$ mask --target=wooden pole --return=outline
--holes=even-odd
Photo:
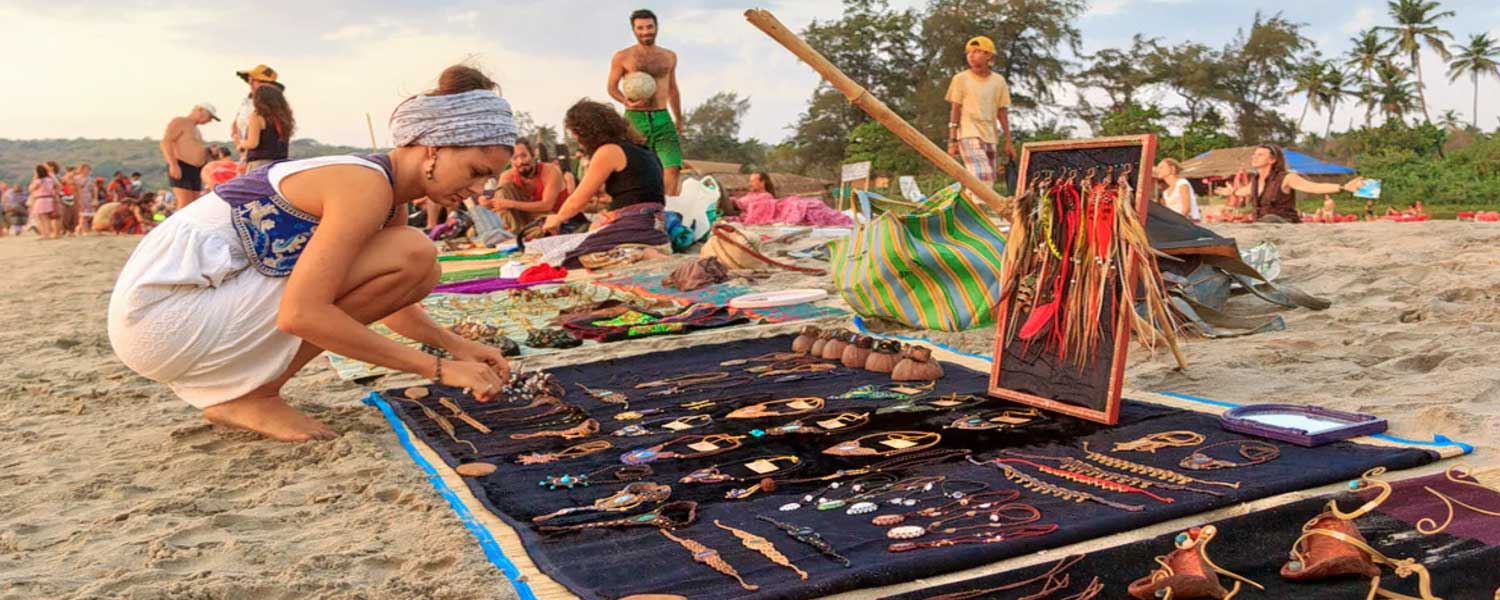
[[[367,112],[365,116],[367,121],[367,128],[369,133],[371,144],[372,152],[378,151],[375,134],[373,128],[373,124],[370,113]]]
[[[889,107],[851,79],[793,32],[789,30],[770,12],[762,9],[752,9],[745,12],[746,19],[790,51],[846,96],[849,102],[865,112],[925,158],[929,162],[957,181],[1001,215],[1009,215],[1008,204],[991,186],[984,183],[893,111]]]

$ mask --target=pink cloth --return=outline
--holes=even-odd
[[[751,192],[733,200],[742,214],[740,221],[748,225],[775,224],[826,226],[850,226],[854,223],[849,216],[835,210],[819,199],[794,196],[777,199],[766,193]]]

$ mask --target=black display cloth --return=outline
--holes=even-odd
[[[824,411],[870,411],[870,424],[854,432],[828,436],[747,437],[738,450],[702,459],[654,462],[652,481],[673,486],[672,500],[699,501],[698,522],[675,533],[712,547],[749,582],[760,586],[757,592],[744,591],[732,579],[693,561],[691,553],[649,527],[540,533],[530,519],[566,507],[586,505],[621,488],[619,484],[552,490],[538,484],[548,476],[589,472],[620,463],[620,454],[689,434],[724,432],[740,435],[786,423],[795,416],[745,421],[722,419],[735,405],[713,407],[714,423],[703,428],[643,437],[613,437],[606,434],[628,424],[611,418],[622,409],[583,395],[578,385],[629,393],[631,410],[671,407],[690,401],[759,392],[779,397],[838,395],[860,385],[890,383],[889,376],[860,370],[788,382],[763,379],[731,389],[650,399],[635,384],[687,373],[722,370],[741,374],[746,366],[720,367],[719,362],[790,350],[792,335],[695,347],[550,369],[567,390],[566,401],[589,411],[601,424],[601,436],[616,447],[588,457],[526,467],[515,463],[517,453],[563,449],[584,440],[510,440],[501,426],[486,436],[455,420],[456,433],[501,467],[495,474],[465,480],[485,507],[515,529],[537,567],[582,598],[611,598],[640,593],[678,593],[697,599],[760,598],[805,598],[919,579],[1127,530],[1228,505],[1350,478],[1375,465],[1399,470],[1431,462],[1437,455],[1421,450],[1340,443],[1313,449],[1283,445],[1280,459],[1261,465],[1206,474],[1202,478],[1244,482],[1222,497],[1166,491],[1176,501],[1168,505],[1132,494],[1117,494],[1045,477],[1040,478],[1122,502],[1146,504],[1144,512],[1130,513],[1092,503],[1076,503],[1023,490],[1020,498],[1041,510],[1041,523],[1057,523],[1060,529],[1048,535],[985,545],[965,545],[898,553],[887,552],[886,528],[871,524],[872,515],[848,515],[842,510],[819,511],[809,506],[786,513],[777,508],[820,489],[823,484],[800,484],[735,502],[723,499],[725,491],[749,484],[682,485],[678,479],[695,469],[768,455],[796,454],[808,464],[793,476],[820,475],[877,462],[878,458],[839,458],[820,451],[846,439],[880,431],[921,430],[942,432],[941,448],[965,448],[984,458],[1007,446],[1037,453],[1078,455],[1082,439],[1097,448],[1167,430],[1192,430],[1205,434],[1210,442],[1243,438],[1220,430],[1213,415],[1135,401],[1125,402],[1118,426],[1110,427],[1058,415],[1006,432],[976,432],[943,428],[969,411],[873,414],[892,400],[827,400]],[[413,403],[401,400],[403,388],[381,392],[407,426],[450,466],[476,460],[469,446],[455,443]],[[944,474],[949,478],[984,482],[994,489],[1018,489],[994,469],[959,461],[902,472],[901,476]],[[741,545],[730,533],[713,525],[715,520],[765,537],[811,576],[806,581]],[[847,569],[760,520],[758,515],[813,528],[853,563]],[[947,363],[933,394],[985,394],[988,375]],[[446,415],[436,397],[448,396],[474,415],[506,404],[479,405],[455,390],[430,386],[429,408]],[[1175,469],[1187,449],[1167,449],[1153,454],[1128,453],[1130,460]],[[1021,407],[990,399],[985,410]],[[600,520],[638,514],[606,512]],[[876,514],[903,512],[888,506]],[[680,410],[663,416],[695,414]]]
[[[1245,585],[1238,597],[1310,600],[1364,600],[1371,582],[1354,576],[1313,582],[1292,582],[1278,575],[1304,524],[1324,511],[1329,499],[1336,499],[1343,510],[1352,511],[1374,495],[1342,493],[1298,502],[1212,523],[1219,531],[1208,547],[1208,557],[1221,567],[1265,586],[1264,592]],[[1417,533],[1413,523],[1396,517],[1397,512],[1378,509],[1355,522],[1370,545],[1392,559],[1415,558],[1431,572],[1433,594],[1446,600],[1491,600],[1500,586],[1500,548],[1475,539],[1443,533],[1429,536]],[[1104,587],[1098,599],[1128,598],[1127,585],[1157,568],[1153,559],[1173,550],[1175,533],[1090,553],[1067,570],[1069,586],[1048,597],[1061,598],[1082,591],[1095,576]],[[1049,571],[1056,563],[1049,563],[893,596],[885,600],[923,600],[945,594],[987,590],[1034,578]],[[1425,514],[1442,522],[1446,511],[1423,490],[1424,485],[1449,493],[1459,489],[1440,474],[1398,482],[1387,506],[1394,507],[1411,500],[1428,503]],[[1397,577],[1389,567],[1382,567],[1381,588],[1418,598],[1417,576]],[[1458,508],[1448,531],[1461,531],[1464,524],[1495,527],[1498,519]],[[1015,600],[1039,592],[1041,581],[1019,588],[975,596],[987,600]],[[1499,497],[1492,493],[1480,506],[1494,508]],[[1221,583],[1228,589],[1233,581],[1221,575]]]

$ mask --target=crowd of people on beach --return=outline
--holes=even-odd
[[[87,163],[64,167],[55,160],[35,165],[34,176],[27,182],[11,182],[0,180],[0,235],[22,236],[29,232],[44,240],[111,232],[117,234],[144,233],[170,209],[170,191],[146,191],[139,172],[128,174],[116,170],[110,178],[95,176],[91,165]]]

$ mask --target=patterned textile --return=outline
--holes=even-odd
[[[680,290],[663,285],[663,277],[658,274],[636,274],[599,281],[598,285],[632,293],[646,298],[671,300],[680,304],[707,304],[719,306],[728,306],[730,300],[739,296],[757,292],[754,288],[726,283],[716,284],[688,291]],[[753,318],[768,323],[781,323],[793,321],[847,315],[844,310],[809,303],[782,307],[751,309],[735,309]]]
[[[852,309],[861,315],[883,317],[909,326],[946,331],[961,331],[993,324],[1005,239],[983,213],[961,194],[957,183],[938,192],[911,214],[884,213],[851,237],[830,241],[833,281]],[[860,191],[861,201],[868,202],[876,196]]]
[[[424,95],[414,96],[398,105],[389,121],[394,146],[470,146],[513,145],[519,132],[509,102],[491,90],[475,90],[468,92],[438,96]]]
[[[960,139],[958,144],[960,157],[966,168],[982,181],[989,184],[994,184],[997,178],[996,165],[996,145],[988,143],[976,137]]]

